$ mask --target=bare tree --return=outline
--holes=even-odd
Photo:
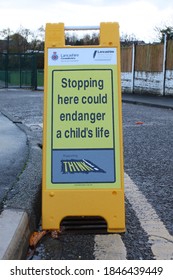
[[[0,36],[3,38],[8,39],[6,38],[14,33],[10,28],[7,28],[0,31]]]
[[[157,33],[157,38],[158,38],[160,42],[164,42],[164,34],[168,35],[167,36],[167,40],[173,40],[173,26],[169,26],[165,25],[164,27],[155,27],[155,29],[154,29]]]
[[[134,44],[132,43],[137,43],[138,41],[135,35],[134,34],[130,34],[124,33],[121,35],[121,40],[120,38],[121,42],[121,45],[124,46],[128,46]]]

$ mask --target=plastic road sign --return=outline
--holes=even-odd
[[[123,162],[122,147],[121,89],[120,84],[120,55],[118,25],[117,23],[101,23],[100,28],[100,46],[87,46],[79,47],[65,46],[64,41],[64,24],[47,24],[46,29],[45,54],[44,130],[43,155],[43,228],[48,229],[59,229],[61,221],[65,218],[70,216],[99,216],[105,219],[107,223],[107,230],[110,232],[119,232],[125,230],[124,213]]]

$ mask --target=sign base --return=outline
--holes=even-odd
[[[43,201],[43,222],[42,227],[46,230],[60,230],[60,225],[62,220],[67,217],[80,216],[98,216],[103,218],[107,223],[107,232],[113,233],[120,232],[125,232],[124,203],[124,194],[122,190],[102,190],[68,190],[48,191],[44,192]]]

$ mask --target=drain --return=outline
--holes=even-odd
[[[60,225],[62,230],[62,233],[81,233],[79,232],[88,233],[107,233],[107,225],[106,221],[102,218],[98,216],[75,216],[71,217],[67,217],[62,220]]]

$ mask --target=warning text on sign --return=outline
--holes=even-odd
[[[90,146],[90,140],[95,140],[97,141],[110,139],[109,143],[112,143],[113,131],[113,125],[112,90],[112,73],[110,69],[102,70],[82,70],[54,71],[53,76],[54,85],[53,86],[53,126],[54,130],[53,135],[54,143],[59,145],[67,143],[66,141],[73,140],[77,140],[76,145],[79,143],[80,139],[88,139],[88,146]]]

